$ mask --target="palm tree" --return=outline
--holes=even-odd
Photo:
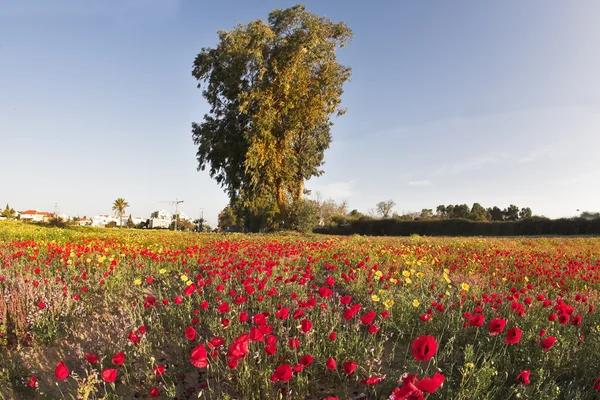
[[[116,215],[120,216],[120,227],[122,227],[123,216],[126,208],[130,206],[129,205],[127,201],[126,202],[124,198],[118,198],[118,199],[114,201],[113,205],[112,210],[114,210]]]

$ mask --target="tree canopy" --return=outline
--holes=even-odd
[[[219,41],[215,48],[203,48],[194,61],[192,75],[197,79],[211,108],[201,123],[192,123],[192,136],[197,149],[198,170],[208,169],[210,174],[226,191],[232,204],[241,204],[246,213],[258,209],[265,215],[270,214],[265,209],[274,208],[283,216],[295,202],[302,201],[305,181],[323,173],[324,153],[331,143],[331,116],[344,113],[340,107],[343,84],[350,78],[350,69],[337,61],[335,50],[348,44],[352,36],[351,30],[343,23],[334,23],[307,10],[301,4],[287,9],[278,9],[271,12],[267,21],[256,20],[228,31],[218,31]]]

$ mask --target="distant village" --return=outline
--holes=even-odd
[[[0,214],[0,220],[9,219],[17,219],[24,221],[43,223],[49,223],[56,218],[68,222],[82,226],[103,227],[116,227],[121,225],[121,218],[117,215],[101,214],[90,217],[86,216],[80,217],[73,217],[67,214],[61,213],[57,213],[32,209],[21,211],[12,210],[8,208]],[[175,222],[179,225],[177,229],[186,230],[196,230],[202,223],[202,230],[211,230],[202,219],[194,221],[191,217],[181,211],[175,216],[163,209],[160,209],[151,213],[150,217],[145,217],[129,215],[123,215],[122,225],[132,228],[151,229],[172,229]]]

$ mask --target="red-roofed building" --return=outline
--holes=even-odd
[[[27,210],[19,213],[21,221],[22,220],[38,222],[48,222],[54,215],[53,213],[40,211],[36,210]]]

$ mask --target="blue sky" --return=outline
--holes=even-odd
[[[577,209],[600,211],[600,54],[598,50],[600,3],[593,1],[512,1],[492,2],[470,1],[305,1],[308,10],[348,24],[356,36],[350,45],[339,52],[339,60],[353,68],[352,79],[345,88],[343,104],[348,114],[334,121],[332,148],[326,152],[325,176],[307,181],[307,188],[367,213],[379,200],[394,199],[397,212],[434,208],[439,204],[480,202],[483,206],[530,206],[535,213],[553,217],[576,215]],[[161,200],[184,199],[181,210],[197,218],[201,208],[212,225],[228,198],[206,172],[197,172],[190,124],[201,119],[208,108],[190,73],[193,60],[201,48],[216,45],[217,31],[267,16],[269,11],[294,5],[294,1],[111,0],[99,2],[72,0],[0,0],[0,203],[23,209],[53,210],[56,202],[61,212],[83,216],[109,212],[114,198],[126,197],[132,214],[145,216],[162,206]]]

